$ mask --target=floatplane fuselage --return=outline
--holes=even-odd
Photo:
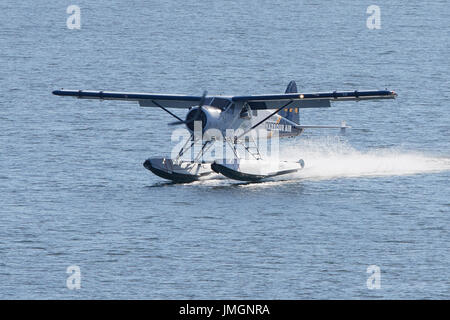
[[[214,172],[221,174],[232,179],[244,181],[257,181],[270,177],[292,173],[302,169],[305,165],[303,160],[293,161],[266,161],[259,149],[259,140],[299,136],[305,129],[316,128],[338,128],[342,130],[348,127],[344,123],[339,126],[317,125],[300,125],[299,116],[301,108],[329,108],[334,101],[354,101],[380,99],[394,99],[397,95],[394,91],[384,90],[299,93],[295,82],[291,80],[284,94],[237,96],[208,96],[206,92],[201,96],[192,96],[168,94],[74,90],[54,90],[53,95],[69,96],[85,99],[119,100],[136,101],[143,107],[155,107],[164,110],[177,120],[168,125],[184,125],[190,133],[188,138],[176,155],[169,158],[149,158],[144,163],[144,167],[161,177],[172,181],[185,183],[195,181]],[[204,155],[209,149],[218,144],[231,150],[231,156],[223,157],[205,161]],[[174,107],[188,110],[184,120],[170,111]],[[188,152],[192,155],[189,160],[185,157]]]

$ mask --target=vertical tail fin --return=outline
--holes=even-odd
[[[280,115],[285,118],[298,124],[300,123],[299,113],[299,109],[297,108],[289,108],[289,106],[283,110],[279,112]],[[296,93],[298,92],[296,83],[295,81],[291,81],[288,85],[286,89],[285,93]]]
[[[290,81],[290,82],[287,87],[285,93],[296,93],[298,92],[296,82],[294,81]]]

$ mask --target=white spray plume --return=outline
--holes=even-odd
[[[305,162],[305,168],[294,175],[290,176],[294,179],[332,179],[342,177],[385,176],[407,175],[431,172],[438,172],[450,170],[450,158],[427,155],[421,152],[401,150],[397,148],[381,149],[375,149],[367,151],[358,151],[346,142],[336,137],[297,139],[291,143],[280,148],[282,149],[280,158],[286,160],[297,161],[302,158]]]

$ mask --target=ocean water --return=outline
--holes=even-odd
[[[368,1],[126,1],[76,1],[81,10],[81,30],[69,30],[66,25],[68,1],[0,1],[0,245],[0,298],[49,299],[226,299],[450,299],[450,177],[449,110],[450,88],[449,7],[447,1],[376,1],[381,10],[381,29],[369,30],[366,25]],[[172,128],[166,125],[173,119],[161,110],[140,108],[136,103],[80,100],[52,96],[51,91],[58,88],[200,94],[206,89],[211,94],[250,94],[283,92],[289,80],[296,80],[301,91],[389,89],[399,93],[395,101],[339,102],[329,109],[301,110],[302,124],[338,124],[343,120],[353,127],[343,136],[335,130],[310,130],[300,137],[282,142],[282,156],[288,159],[304,159],[307,167],[297,174],[259,183],[239,183],[216,176],[190,184],[172,184],[155,176],[141,166],[146,157],[168,155],[175,143],[171,141]],[[81,274],[80,290],[67,288],[68,266],[79,266]],[[368,266],[380,267],[380,289],[368,289]]]

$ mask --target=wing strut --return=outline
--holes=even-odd
[[[276,114],[284,108],[286,107],[294,101],[292,100],[285,104],[281,107],[277,109],[272,113],[268,116],[263,119],[246,131],[237,137],[235,137],[235,142],[240,138],[263,123],[271,117]]]
[[[156,105],[168,113],[172,116],[180,121],[184,121],[179,117],[177,116],[173,113],[164,107],[160,105],[160,104],[153,100],[152,99],[152,103]]]

